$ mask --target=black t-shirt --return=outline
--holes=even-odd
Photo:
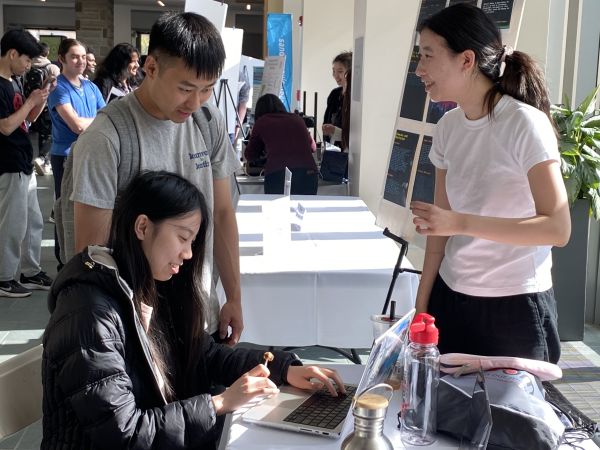
[[[24,121],[14,132],[7,136],[0,132],[0,174],[23,172],[28,175],[32,173],[33,169],[33,149],[28,136],[28,126]],[[24,98],[19,85],[0,76],[0,119],[7,118],[20,108],[24,102]]]

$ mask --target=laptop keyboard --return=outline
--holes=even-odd
[[[346,394],[338,394],[338,397],[333,397],[325,387],[314,393],[282,421],[286,422],[329,429],[335,429],[346,417],[356,390],[356,386],[345,385]]]

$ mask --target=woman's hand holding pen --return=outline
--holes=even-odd
[[[234,411],[259,395],[269,395],[278,393],[279,389],[268,377],[270,373],[268,369],[263,364],[259,364],[236,380],[223,394],[217,395],[212,397],[215,410],[217,415],[225,414]]]
[[[410,209],[414,216],[413,222],[416,226],[416,232],[423,235],[444,236],[451,236],[460,234],[464,234],[466,215],[449,210],[444,209],[432,204],[418,201],[413,201],[410,205]]]

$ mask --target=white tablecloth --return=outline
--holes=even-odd
[[[353,416],[350,410],[341,438],[335,439],[305,434],[278,430],[244,422],[240,415],[248,409],[242,408],[235,413],[227,416],[219,450],[275,450],[304,449],[318,450],[339,449],[343,440],[353,429]],[[445,436],[438,436],[438,441],[429,447],[403,446],[400,437],[400,432],[397,426],[397,414],[400,409],[400,393],[396,391],[390,403],[384,424],[384,433],[390,440],[396,449],[415,449],[456,450],[459,446],[458,442]],[[327,367],[335,368],[347,383],[357,384],[365,366],[351,365],[332,365]],[[576,447],[564,445],[559,448],[562,450],[577,448],[584,450],[598,450],[598,448],[590,439],[582,442],[578,442]]]
[[[245,326],[241,340],[263,345],[292,346],[322,345],[344,348],[369,348],[373,340],[370,316],[381,312],[399,253],[399,245],[382,234],[382,230],[374,225],[374,217],[361,199],[353,197],[297,196],[277,210],[276,203],[282,201],[281,196],[263,195],[242,195],[237,208],[237,218],[240,237],[240,259],[243,312]],[[417,274],[401,273],[398,277],[392,299],[397,302],[397,313],[402,314],[413,306],[418,284]],[[301,221],[289,212],[291,207],[296,208],[299,202],[306,210]],[[301,225],[300,231],[289,232],[291,220]],[[402,266],[412,268],[406,257]]]

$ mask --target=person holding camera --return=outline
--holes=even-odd
[[[36,39],[28,32],[24,30],[13,29],[5,33],[0,42],[0,237],[0,297],[26,297],[31,295],[31,289],[48,289],[53,280],[41,270],[40,262],[43,221],[38,201],[36,176],[33,172],[33,148],[28,135],[30,123],[35,121],[45,106],[50,86],[33,90],[26,99],[16,78],[23,75],[30,67],[32,59],[40,55],[42,50]]]

